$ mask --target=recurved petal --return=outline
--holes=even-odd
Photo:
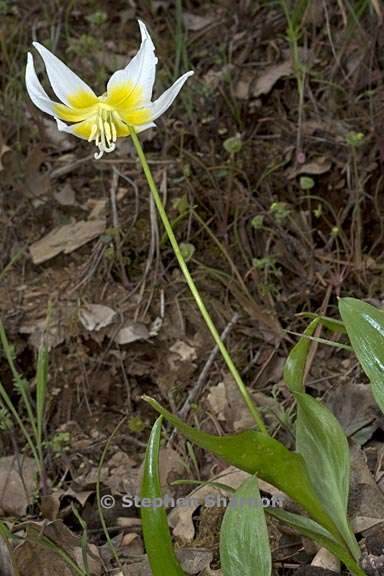
[[[125,122],[121,121],[120,121],[116,123],[117,135],[119,137],[126,137],[130,135],[130,128]],[[156,127],[156,124],[152,122],[150,122],[140,125],[132,126],[136,133],[139,133],[150,128]]]
[[[152,113],[151,119],[155,120],[161,115],[169,108],[180,91],[185,82],[188,78],[194,74],[192,70],[183,75],[169,88],[156,100],[152,103],[151,107]]]
[[[88,141],[91,135],[93,126],[95,123],[95,119],[89,119],[70,125],[68,125],[60,120],[61,119],[56,118],[57,126],[60,131],[66,132],[74,135],[80,138]]]
[[[55,117],[54,109],[55,103],[49,98],[41,84],[36,74],[34,66],[33,57],[31,53],[28,53],[26,71],[25,75],[26,87],[29,95],[32,101],[38,108],[47,113]]]
[[[33,42],[34,47],[38,50],[44,62],[49,80],[55,93],[61,101],[71,107],[78,108],[87,108],[97,103],[97,97],[91,88],[80,78],[73,72],[59,59],[41,44],[37,42]]]
[[[91,136],[95,122],[95,119],[90,119],[70,125],[68,125],[56,117],[57,126],[60,131],[67,132],[87,141]],[[117,137],[125,137],[129,136],[130,132],[129,126],[125,123],[119,120],[115,120],[115,124],[117,135]],[[139,126],[134,126],[135,133],[139,133],[145,130],[157,126],[153,121]]]
[[[136,100],[134,104],[150,102],[155,79],[157,59],[154,53],[155,48],[145,25],[139,20],[142,41],[139,51],[124,69],[116,71],[111,77],[107,85],[108,103],[114,106],[119,107],[127,105],[132,106],[132,100]]]
[[[153,122],[147,122],[149,123],[134,126],[134,129],[136,133],[140,133],[150,128],[152,128],[156,127],[156,124]]]

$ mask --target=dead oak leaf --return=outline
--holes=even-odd
[[[199,31],[203,29],[208,26],[216,20],[215,16],[211,15],[204,16],[193,14],[188,12],[184,12],[182,16],[183,21],[184,25],[187,30],[195,31]]]
[[[104,232],[106,225],[105,220],[93,220],[91,221],[80,221],[54,228],[51,232],[31,245],[29,249],[34,264],[39,264],[48,260],[56,256],[61,253],[68,254],[82,246],[100,235]]]
[[[294,167],[286,171],[288,179],[292,179],[299,175],[303,174],[314,175],[320,175],[325,173],[330,170],[332,165],[332,161],[324,156],[320,156],[302,165],[298,168]]]
[[[35,461],[31,458],[20,458],[19,463],[15,456],[7,456],[0,459],[0,516],[12,515],[21,516],[25,515],[27,508],[32,502],[33,494],[36,487],[36,481],[37,467]]]
[[[112,323],[117,315],[116,311],[109,307],[104,305],[98,304],[86,304],[80,308],[79,313],[79,320],[86,330],[91,331],[98,331],[104,328]]]
[[[27,526],[25,541],[16,548],[14,552],[17,567],[21,576],[63,576],[72,576],[73,572],[69,567],[67,562],[61,557],[58,551],[60,549],[67,554],[78,567],[84,570],[83,553],[81,546],[81,539],[73,534],[60,519],[48,524],[43,527],[39,524],[30,522]],[[99,576],[101,573],[101,563],[96,546],[89,545],[87,551],[88,572],[90,576]],[[43,537],[48,539],[57,546],[58,550],[56,550],[46,544]]]
[[[258,97],[265,94],[268,94],[279,79],[289,76],[293,73],[292,63],[291,58],[279,64],[272,66],[265,71],[262,75],[258,77],[251,91],[253,97]]]

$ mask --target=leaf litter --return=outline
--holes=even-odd
[[[281,363],[289,341],[268,331],[251,308],[255,303],[285,327],[300,333],[304,325],[296,312],[320,310],[328,290],[332,290],[330,314],[341,290],[381,298],[382,202],[376,146],[380,147],[381,98],[374,93],[381,69],[379,52],[359,34],[347,39],[341,6],[328,6],[333,42],[330,46],[323,6],[312,1],[302,21],[312,29],[298,55],[307,70],[303,114],[299,124],[296,78],[285,35],[286,23],[280,10],[245,3],[234,10],[220,2],[214,9],[198,2],[182,14],[183,43],[199,78],[192,91],[193,107],[184,104],[165,122],[164,140],[157,134],[147,137],[148,154],[158,176],[168,181],[164,196],[168,204],[184,195],[188,200],[185,215],[173,214],[177,236],[196,248],[190,266],[220,326],[224,328],[237,310],[241,316],[227,342],[277,437],[289,445],[292,441],[289,416],[293,403],[282,382]],[[26,125],[7,120],[10,106],[4,108],[0,143],[2,270],[19,248],[31,257],[22,258],[0,280],[0,313],[14,346],[17,365],[30,378],[32,394],[36,351],[44,340],[51,349],[47,423],[48,465],[51,492],[33,507],[36,488],[33,473],[25,471],[26,494],[13,463],[10,486],[3,480],[5,513],[10,521],[19,516],[48,519],[48,531],[80,565],[79,526],[73,519],[70,508],[74,502],[92,527],[101,530],[94,499],[97,468],[103,447],[121,416],[128,416],[129,425],[112,441],[112,449],[101,471],[102,491],[138,491],[145,443],[154,417],[139,399],[144,392],[156,396],[177,411],[200,376],[214,345],[188,297],[167,244],[160,238],[160,250],[150,242],[158,232],[149,222],[146,188],[128,144],[116,156],[116,167],[123,176],[116,195],[118,222],[113,221],[110,190],[112,165],[108,161],[95,167],[83,147],[66,134],[51,130],[53,123],[29,118]],[[354,443],[351,509],[353,525],[363,543],[382,528],[383,469],[381,436],[384,424],[353,364],[341,366],[340,354],[322,348],[315,358],[308,378],[312,394],[324,397]],[[152,1],[153,14],[132,6],[115,16],[114,33],[101,24],[94,36],[105,38],[110,57],[94,46],[94,63],[73,40],[95,30],[84,16],[82,6],[68,19],[70,37],[59,39],[58,52],[68,49],[90,76],[101,66],[124,66],[134,47],[133,20],[138,16],[148,20],[174,73],[174,39],[167,41],[173,22],[173,3]],[[216,355],[205,378],[203,388],[188,414],[189,421],[213,433],[237,432],[252,425],[231,378]],[[186,573],[219,574],[215,545],[222,512],[200,508],[170,511]],[[178,436],[162,453],[163,488],[176,495],[191,494],[190,488],[172,486],[172,480],[181,478],[210,480],[223,472],[223,463],[197,450],[193,455]],[[129,576],[148,574],[138,515],[130,516],[121,507],[108,519]],[[277,574],[285,573],[279,562],[289,561],[293,567],[307,566],[322,554],[270,524]],[[361,181],[366,191],[362,204],[364,250],[372,263],[363,270],[354,268],[349,245],[353,232],[350,210]],[[29,538],[27,529],[19,528],[27,546],[17,552],[22,576],[34,562],[39,576],[50,566],[51,572],[67,574],[66,568]],[[98,531],[88,552],[95,575],[116,568]],[[232,258],[239,276],[188,215],[190,201]],[[352,154],[345,137],[351,130],[365,134],[365,141],[355,152],[361,180],[356,182]],[[49,11],[23,14],[46,38],[50,36]],[[243,145],[235,157],[228,160],[223,142],[240,132]],[[313,190],[303,199],[299,175],[313,176]],[[376,1],[373,12],[362,19],[361,28],[377,29]],[[2,357],[0,364],[0,378],[12,390],[12,378]],[[8,431],[3,432],[6,459],[16,453]],[[122,285],[121,265],[128,274],[128,287]],[[275,203],[287,207],[287,213],[270,210]],[[154,255],[144,279],[150,245]],[[47,304],[53,302],[52,316],[47,324]],[[270,354],[280,344],[282,357]],[[340,236],[333,237],[335,225],[341,226]],[[26,44],[18,68],[24,65]],[[240,276],[251,296],[244,294]],[[178,65],[184,67],[184,52]]]

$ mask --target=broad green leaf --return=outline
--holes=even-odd
[[[245,481],[232,497],[225,512],[220,532],[220,556],[221,566],[224,576],[269,576],[271,572],[271,552],[269,543],[267,527],[256,476],[252,476]]]
[[[369,304],[357,299],[351,298],[343,298],[339,300],[339,309],[354,351],[364,371],[368,377],[371,383],[373,395],[378,405],[384,414],[384,312]]]
[[[320,525],[309,518],[280,509],[272,508],[266,508],[266,512],[278,519],[282,522],[296,529],[299,533],[315,541],[323,547],[329,550],[335,556],[341,560],[353,574],[360,576],[365,576],[364,572],[343,547],[335,541],[331,534]]]
[[[311,343],[310,339],[304,336],[312,336],[319,323],[319,319],[315,318],[307,327],[303,335],[292,349],[285,363],[283,376],[286,384],[291,392],[297,391],[299,392],[304,391],[304,382],[305,368],[310,345]]]
[[[319,338],[312,338],[316,328],[320,324],[333,332],[346,332],[346,328],[342,322],[328,317],[311,313],[305,313],[300,316],[312,317],[312,320],[297,343],[292,349],[286,361],[284,368],[284,379],[288,387],[292,391],[304,391],[304,381],[305,367],[309,350],[311,344],[311,340],[340,348],[345,348],[349,349],[349,347],[342,344]]]
[[[294,396],[298,404],[298,410],[296,426],[296,449],[304,458],[311,482],[323,506],[338,528],[355,559],[360,556],[360,549],[349,526],[347,518],[347,512],[349,485],[350,463],[348,442],[344,432],[338,421],[329,409],[309,395],[304,393],[296,392]]]
[[[194,442],[201,447],[210,451],[228,463],[257,476],[283,491],[305,509],[313,519],[317,521],[327,529],[343,544],[343,539],[330,516],[326,513],[320,499],[312,487],[303,457],[299,454],[290,451],[282,444],[273,438],[263,433],[252,430],[245,431],[234,435],[217,436],[192,428],[160,405],[156,400],[147,396],[142,397],[169,421],[188,439]]]
[[[153,504],[147,507],[141,506],[141,514],[143,534],[146,549],[153,576],[186,576],[178,563],[174,550],[168,525],[167,516],[163,506],[157,506],[157,502],[161,504],[162,495],[160,485],[159,462],[160,436],[162,420],[161,415],[156,421],[153,427],[147,447],[146,452],[141,492],[142,505],[144,498],[151,499],[147,502]]]

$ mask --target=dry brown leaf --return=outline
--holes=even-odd
[[[368,468],[364,454],[358,446],[354,445],[350,450],[351,458],[351,483],[349,503],[349,516],[351,519],[351,524],[355,532],[359,532],[383,521],[384,515],[384,495],[378,487]]]
[[[115,318],[117,313],[112,309],[110,307],[98,304],[87,304],[80,308],[79,313],[79,319],[82,325],[89,331],[98,331],[112,323]]]
[[[83,206],[83,208],[90,211],[88,218],[90,220],[101,220],[104,215],[107,207],[108,201],[105,199],[95,199],[89,198]]]
[[[181,340],[177,340],[170,348],[170,351],[178,356],[178,359],[183,362],[193,361],[197,359],[196,349],[185,342]]]
[[[0,576],[13,576],[13,571],[12,569],[10,553],[6,542],[0,537]]]
[[[209,550],[200,548],[184,548],[176,551],[176,554],[179,561],[182,569],[186,574],[190,575],[201,574],[203,570],[209,567],[210,564],[213,559],[213,552]]]
[[[75,192],[70,183],[66,183],[62,188],[54,193],[54,196],[57,201],[60,205],[67,206],[71,206],[77,203],[76,202]]]
[[[5,169],[2,163],[2,158],[7,152],[11,151],[11,148],[8,146],[4,144],[2,144],[0,150],[0,172]]]
[[[46,158],[46,156],[39,148],[35,147],[29,153],[25,165],[25,186],[27,193],[32,199],[33,206],[38,206],[46,202],[48,198],[48,192],[50,191],[51,181],[47,172],[39,171]]]
[[[147,327],[143,322],[135,321],[129,321],[120,329],[115,338],[116,342],[121,345],[128,344],[132,343],[138,340],[146,340],[151,336]]]
[[[338,574],[339,574],[340,570],[340,560],[333,555],[325,548],[321,548],[316,554],[311,563],[311,566],[314,566],[322,568],[326,570],[330,570]]]
[[[203,16],[194,14],[187,12],[183,12],[182,18],[185,28],[192,31],[198,31],[203,29],[216,20],[215,16],[211,15]]]
[[[306,163],[302,165],[298,168],[294,168],[288,169],[286,173],[288,178],[288,179],[292,179],[299,175],[303,174],[314,175],[320,175],[329,171],[332,165],[332,161],[324,156],[321,156]]]
[[[170,525],[172,526],[174,536],[186,543],[191,543],[195,535],[195,528],[193,520],[193,515],[195,511],[199,506],[204,504],[205,500],[208,495],[216,495],[227,496],[228,494],[222,490],[212,486],[204,485],[192,491],[187,497],[194,500],[187,505],[177,506],[170,512],[169,517]],[[249,474],[233,467],[229,467],[213,480],[230,487],[236,489],[249,477]]]
[[[289,59],[284,62],[280,64],[274,65],[270,67],[261,75],[257,79],[251,91],[252,97],[258,97],[264,94],[268,94],[278,80],[284,77],[290,76],[293,72],[292,65],[292,61]]]
[[[248,100],[250,93],[250,87],[252,82],[252,78],[242,78],[235,84],[234,95],[235,97],[242,100]]]
[[[28,334],[31,345],[38,350],[43,343],[47,346],[49,350],[59,345],[65,340],[67,320],[71,315],[72,308],[68,307],[65,311],[65,315],[61,315],[62,311],[57,308],[53,311],[51,317],[47,318],[46,314],[42,317],[35,318],[31,313],[31,318],[26,317],[25,321],[20,326],[18,331],[22,334]]]
[[[33,243],[29,248],[31,255],[34,264],[38,264],[46,261],[61,253],[67,254],[77,249],[102,234],[105,230],[106,224],[104,220],[94,220],[90,221],[80,221],[55,228],[47,235],[38,241]]]
[[[136,466],[136,462],[127,454],[121,451],[119,451],[113,455],[102,469],[102,476],[103,484],[109,488],[113,494],[120,492],[125,493],[135,494],[139,493],[140,479],[140,469]]]
[[[72,571],[58,553],[44,545],[41,536],[44,535],[56,544],[70,556],[77,564],[80,568],[84,569],[83,559],[80,538],[74,535],[64,524],[61,520],[50,523],[43,527],[37,523],[29,523],[27,527],[27,532],[25,541],[14,550],[15,558],[17,566],[21,576],[68,576],[72,576]],[[88,549],[87,557],[90,576],[98,576],[102,573],[101,563],[96,546],[90,545]]]
[[[212,551],[206,549],[190,548],[176,549],[176,555],[185,574],[189,575],[206,574],[205,570],[209,569],[209,566],[213,558],[213,554]],[[123,572],[119,572],[116,576],[152,576],[152,572],[146,555],[144,559],[140,563],[130,564],[123,567]],[[222,573],[216,572],[212,573],[208,573],[217,576]]]
[[[21,456],[19,461],[15,456],[0,457],[0,516],[6,516],[10,515],[21,516],[25,515],[27,508],[32,502],[33,493],[36,487],[36,481],[37,467],[35,461],[31,458]]]
[[[40,503],[40,511],[43,518],[47,519],[52,521],[57,519],[60,508],[60,498],[64,493],[63,489],[52,494],[45,496],[41,496]]]
[[[182,474],[185,474],[186,469],[183,460],[176,450],[169,447],[160,449],[159,458],[160,474],[161,486],[163,490],[167,488],[169,483],[171,482]]]
[[[210,392],[207,396],[207,401],[211,409],[216,416],[218,420],[225,421],[226,419],[225,413],[225,409],[228,403],[225,386],[224,382],[220,382],[215,386],[209,388]]]
[[[349,378],[344,382],[332,389],[332,393],[326,398],[326,404],[335,415],[341,424],[348,438],[356,433],[361,434],[362,430],[372,425],[372,434],[379,425],[381,414],[374,399],[369,385],[353,381]],[[358,405],[358,410],[355,409]]]
[[[48,139],[54,146],[58,151],[64,152],[72,149],[76,147],[76,142],[74,138],[71,138],[68,133],[58,130],[56,122],[46,118],[42,118],[41,120],[44,126],[45,133]]]

